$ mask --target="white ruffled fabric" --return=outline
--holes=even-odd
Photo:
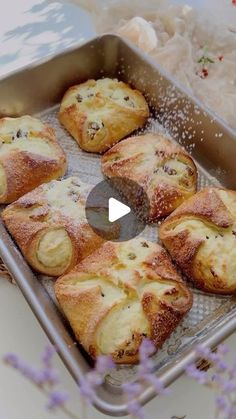
[[[146,52],[149,52],[156,61],[183,84],[199,99],[227,121],[230,126],[236,129],[236,35],[231,34],[225,30],[219,33],[211,24],[209,28],[201,22],[198,16],[189,8],[170,7],[167,11],[157,13],[153,17],[151,21],[136,25],[135,37],[133,29],[134,25],[137,21],[136,17],[123,24],[119,24],[115,32],[129,39]],[[208,72],[207,78],[201,78],[199,74],[202,68],[198,61],[203,52],[202,47],[208,45],[208,54],[215,62],[207,64]],[[155,28],[156,38],[156,46],[154,47],[152,32]],[[218,60],[221,55],[223,57],[222,61]]]
[[[89,0],[90,8],[93,13],[98,32],[115,32],[127,38],[153,57],[164,69],[170,73],[180,82],[184,85],[199,99],[224,119],[232,127],[236,130],[236,33],[230,32],[226,26],[217,26],[212,20],[208,20],[196,12],[189,6],[169,6],[165,0],[132,0],[95,0]],[[199,74],[202,68],[198,61],[202,55],[204,46],[208,46],[208,54],[214,62],[207,65],[209,75],[205,78],[201,78]],[[232,14],[236,11],[232,7]],[[223,56],[222,62],[218,59]]]
[[[146,52],[149,53],[155,49],[158,45],[158,39],[155,31],[151,24],[141,17],[134,17],[126,23],[119,28],[118,33],[123,37],[127,38],[139,47]]]

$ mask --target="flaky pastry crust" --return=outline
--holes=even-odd
[[[152,339],[157,348],[161,346],[192,306],[192,295],[173,266],[165,250],[158,245],[141,238],[126,242],[117,243],[107,242],[95,252],[81,262],[73,271],[58,279],[55,285],[55,291],[57,299],[72,327],[76,337],[90,355],[95,358],[99,355],[111,355],[116,364],[138,362],[138,351],[143,338],[148,338]]]
[[[114,178],[129,179],[135,182],[143,188],[149,200],[149,221],[152,222],[160,218],[168,215],[183,202],[195,193],[197,185],[197,169],[192,159],[187,152],[180,147],[174,144],[167,138],[161,134],[148,133],[148,134],[128,138],[122,141],[104,154],[102,158],[102,168],[103,174],[109,178]],[[126,193],[125,187],[123,191],[129,201],[129,192]]]
[[[223,294],[236,293],[236,191],[213,187],[202,190],[183,204],[168,217],[161,226],[160,231],[160,237],[173,259],[198,288],[206,291]]]
[[[63,150],[58,143],[55,136],[54,130],[37,119],[30,116],[24,116],[17,118],[4,118],[0,119],[0,203],[11,203],[26,193],[43,183],[60,177],[64,175],[67,168],[66,156]]]
[[[138,91],[133,89],[128,85],[115,79],[104,78],[99,80],[88,80],[87,82],[71,87],[65,94],[62,100],[59,115],[59,119],[62,124],[74,138],[83,150],[90,152],[102,153],[111,147],[120,140],[138,128],[143,126],[149,115],[149,109],[146,101],[143,95]]]
[[[87,196],[89,192],[89,188],[76,177],[72,177],[67,179],[59,181],[51,181],[50,183],[44,184],[22,197],[17,201],[7,207],[2,213],[2,217],[9,231],[20,248],[25,258],[34,269],[49,276],[58,276],[70,270],[80,261],[96,249],[103,243],[103,239],[96,234],[89,225],[86,219],[85,212],[85,205]]]

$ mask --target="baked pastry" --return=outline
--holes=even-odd
[[[41,184],[64,175],[67,167],[65,153],[57,142],[54,131],[52,128],[44,124],[39,120],[30,116],[24,116],[17,118],[4,118],[0,119],[0,203],[8,203],[12,202]]]
[[[104,175],[112,179],[129,179],[135,182],[143,188],[149,200],[149,217],[148,221],[152,222],[160,218],[168,215],[184,201],[195,193],[197,185],[197,172],[195,164],[189,154],[180,147],[174,144],[164,136],[160,134],[149,133],[144,135],[129,138],[116,145],[106,152],[102,158],[102,170]],[[127,199],[131,206],[136,206],[135,202],[129,202],[133,199],[129,190],[125,191],[125,182],[121,181],[121,192]]]
[[[99,247],[104,241],[101,237],[94,232],[87,222],[85,215],[85,204],[89,189],[86,184],[85,186],[77,177],[71,177],[64,180],[51,182],[40,186],[31,192],[25,195],[15,202],[7,207],[2,213],[2,217],[9,231],[15,240],[29,264],[36,270],[47,275],[54,276],[58,276],[70,270],[82,259]]]
[[[198,288],[206,291],[223,294],[230,293],[236,293],[236,191],[229,190],[218,188],[206,188],[198,193],[183,204],[170,215],[161,226],[160,231],[160,237],[173,258],[177,263],[185,274],[191,279]]]
[[[137,238],[130,241],[117,243],[107,242],[95,252],[80,263],[73,271],[58,279],[55,285],[55,293],[61,307],[71,325],[76,337],[93,359],[100,355],[111,355],[116,363],[133,363],[138,361],[138,350],[143,338],[147,337],[152,339],[157,348],[161,346],[192,306],[192,295],[173,266],[165,250],[158,245],[141,238]]]
[[[78,143],[83,150],[90,152],[94,152],[101,153],[108,149],[120,140],[138,128],[143,126],[149,115],[149,108],[143,95],[138,91],[133,89],[128,85],[115,79],[104,78],[97,80],[89,80],[86,82],[72,87],[66,92],[62,100],[59,115],[59,120],[65,127]]]

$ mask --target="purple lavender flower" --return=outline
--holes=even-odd
[[[163,384],[161,380],[153,373],[154,369],[154,365],[153,360],[149,357],[154,354],[156,350],[155,346],[152,341],[148,339],[144,339],[141,345],[140,346],[139,353],[139,357],[140,363],[138,367],[138,378],[152,385],[155,389],[156,393],[164,395],[165,394],[169,394],[169,390],[165,389]]]
[[[213,383],[215,383],[219,386],[222,386],[223,384],[224,378],[222,374],[217,372],[218,373],[213,373],[211,378]]]
[[[102,384],[104,380],[104,375],[107,371],[107,370],[115,367],[115,365],[110,356],[102,356],[104,355],[97,357],[96,363],[94,369],[81,378],[80,383],[80,391],[82,396],[89,402],[93,402],[96,396],[96,388]]]
[[[125,394],[126,394],[130,397],[135,397],[139,396],[143,388],[141,384],[137,382],[127,382],[129,383],[124,383],[122,386],[122,388]]]
[[[217,352],[216,353],[212,352],[210,348],[205,347],[199,344],[196,348],[196,352],[199,356],[203,357],[213,363],[217,370],[222,371],[226,371],[228,367],[228,366],[224,359],[223,360],[224,355],[228,353],[229,349],[225,345],[221,345],[217,348]]]
[[[49,400],[47,407],[49,409],[53,409],[60,406],[65,403],[69,396],[61,392],[55,390],[55,386],[57,385],[59,381],[57,372],[53,368],[52,364],[53,356],[55,353],[55,349],[51,346],[47,346],[42,356],[42,360],[43,368],[38,369],[29,365],[18,356],[14,353],[10,353],[6,354],[3,361],[18,371],[33,384],[47,392],[48,392]],[[49,393],[49,385],[51,389]]]
[[[211,353],[209,356],[209,361],[213,363],[215,368],[219,371],[226,371],[228,368],[228,366],[226,362],[221,354],[217,352],[218,353]]]
[[[236,407],[235,405],[231,405],[228,409],[227,415],[228,413],[228,418],[226,419],[235,419],[236,417]]]
[[[207,347],[205,347],[201,345],[197,345],[195,349],[196,354],[207,359],[209,359],[209,357],[211,354],[211,350]]]
[[[18,371],[24,376],[34,383],[35,384],[39,386],[43,386],[44,382],[42,375],[42,372],[28,365],[15,354],[11,353],[7,354],[6,354],[4,358],[4,362],[8,364]]]
[[[128,412],[136,418],[139,419],[144,419],[145,415],[142,407],[138,399],[143,387],[140,383],[136,382],[130,382],[122,385],[122,389],[127,398],[127,408]]]
[[[6,363],[10,365],[14,368],[17,368],[19,363],[19,358],[16,354],[12,353],[9,353],[5,355],[3,359],[5,363]]]
[[[58,374],[53,367],[53,358],[56,352],[56,348],[55,347],[51,345],[47,345],[43,353],[41,358],[43,367],[42,371],[42,375],[45,384],[49,384],[50,386],[54,386],[59,383],[59,379]]]
[[[217,349],[217,353],[222,356],[223,356],[227,355],[230,351],[229,347],[223,344],[222,344],[218,346]]]
[[[112,369],[115,368],[115,365],[113,361],[111,356],[104,356],[102,355],[98,357],[96,363],[95,368],[97,372],[97,373],[102,374],[106,373],[108,369]]]
[[[233,362],[233,364],[231,368],[229,368],[229,375],[230,379],[235,379],[236,377],[236,358]]]
[[[145,375],[144,376],[145,381],[152,385],[154,387],[155,391],[158,395],[170,395],[171,393],[170,389],[164,387],[163,383],[154,373],[150,373]]]
[[[194,378],[197,382],[201,384],[205,384],[209,383],[209,378],[206,372],[198,370],[194,364],[191,364],[186,368],[186,372],[189,377]]]
[[[217,357],[214,361],[212,357],[212,362],[214,362],[216,370],[222,372],[227,371],[228,367],[228,364],[223,360],[218,358]]]
[[[135,417],[135,418],[140,419],[145,419],[145,414],[143,409],[138,400],[134,398],[134,399],[128,401],[127,406],[129,413]]]
[[[68,394],[64,392],[60,391],[51,391],[53,392],[49,393],[49,401],[47,405],[47,409],[50,410],[54,410],[63,407],[68,400],[69,398]]]
[[[236,358],[234,361],[232,366],[230,367],[225,360],[224,357],[229,351],[228,347],[224,345],[220,345],[214,354],[209,348],[205,348],[201,346],[196,348],[196,353],[201,356],[202,356],[211,361],[213,372],[212,374],[203,372],[198,370],[195,365],[189,365],[186,372],[197,381],[202,384],[208,386],[210,385],[217,390],[218,394],[215,402],[217,411],[221,412],[222,419],[236,419]]]
[[[82,377],[80,380],[79,384],[80,388],[80,392],[81,396],[85,398],[87,402],[93,402],[96,396],[96,393],[94,389],[93,385],[91,385],[87,377]]]
[[[56,386],[54,385],[59,384],[59,377],[57,372],[53,369],[48,369],[41,372],[43,381],[44,383],[48,383],[51,386]]]
[[[232,404],[228,403],[230,404],[224,406],[224,408],[220,411],[224,414],[223,419],[235,419],[236,417],[236,406]]]
[[[216,397],[216,406],[220,411],[224,411],[228,408],[228,404],[226,399],[225,398],[225,397],[220,395]]]
[[[50,369],[52,366],[52,364],[53,358],[56,352],[56,348],[55,347],[51,345],[47,345],[42,355],[42,361],[43,365],[46,369]]]
[[[30,366],[26,365],[24,366],[26,367],[17,370],[20,371],[24,377],[25,377],[35,384],[41,387],[45,384],[45,380],[42,372]]]
[[[82,377],[79,384],[80,384],[80,392],[83,397],[89,402],[93,402],[96,396],[96,388],[103,383],[104,379],[103,376],[102,376],[95,371],[92,371],[88,373],[83,377]]]
[[[156,349],[153,343],[148,339],[143,339],[139,349],[139,359],[138,374],[141,378],[146,374],[147,374],[151,373],[154,367],[153,362],[150,358],[150,356],[154,353]]]
[[[152,355],[153,355],[156,350],[155,346],[151,340],[149,339],[143,339],[143,340],[140,346],[139,351],[139,358],[141,362],[144,360],[145,360],[151,356]]]
[[[43,386],[47,384],[52,386],[58,384],[59,380],[58,375],[50,366],[51,360],[50,358],[50,365],[48,362],[47,365],[48,365],[47,369],[37,369],[29,365],[18,357],[16,354],[10,353],[5,355],[4,362],[10,365],[15,369],[19,371],[22,375],[31,381],[38,386]],[[50,356],[52,357],[52,352]],[[46,362],[45,365],[46,366]]]
[[[138,419],[144,419],[144,411],[139,401],[139,397],[142,391],[143,387],[142,383],[146,383],[150,384],[154,387],[156,394],[169,394],[169,390],[165,389],[163,384],[161,380],[153,373],[154,369],[154,365],[153,361],[150,357],[156,350],[155,346],[149,339],[144,339],[141,344],[139,350],[139,363],[137,371],[137,381],[135,382],[127,383],[122,386],[123,391],[126,396],[127,400],[127,409],[129,413]]]
[[[222,384],[221,391],[222,389],[222,394],[228,395],[233,392],[234,394],[236,390],[236,382],[232,380],[224,379],[226,380],[222,380]]]

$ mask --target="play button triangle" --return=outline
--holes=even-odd
[[[99,236],[104,240],[108,241],[121,242],[130,240],[142,233],[146,226],[145,215],[149,213],[149,203],[147,195],[141,186],[130,179],[120,178],[113,178],[112,181],[103,180],[91,189],[86,200],[86,218],[89,225],[93,230],[95,234]],[[118,191],[118,189],[127,191],[128,195],[128,198],[123,197]],[[138,201],[138,212],[135,205]],[[144,219],[141,218],[144,213]]]
[[[131,212],[131,211],[130,207],[126,205],[114,198],[110,198],[109,201],[109,222],[114,222],[123,217]]]

